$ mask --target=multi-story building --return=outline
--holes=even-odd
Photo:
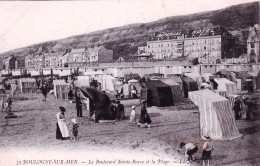
[[[8,69],[12,69],[10,70],[15,69],[16,69],[16,66],[17,58],[13,55],[9,56],[7,58],[3,59],[3,68],[7,70]]]
[[[257,23],[254,27],[250,27],[247,41],[247,53],[250,58],[251,59],[256,62],[258,63],[260,60],[260,54],[259,56],[260,50],[260,28],[258,24]]]
[[[168,59],[180,57],[184,57],[199,58],[200,63],[204,61],[211,62],[216,62],[217,59],[230,58],[234,56],[235,46],[235,39],[228,31],[221,27],[217,27],[219,28],[215,28],[200,30],[195,30],[181,31],[170,33],[162,33],[160,34],[156,33],[154,37],[149,41],[147,41],[147,45],[138,48],[138,55],[142,54],[153,55],[153,59]]]
[[[109,62],[113,60],[113,51],[105,48],[106,47],[101,46],[97,47],[97,46],[93,48],[88,48],[86,52],[86,53],[89,58],[89,62]]]

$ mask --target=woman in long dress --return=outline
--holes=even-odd
[[[69,134],[66,121],[65,116],[66,109],[64,107],[60,107],[60,111],[61,112],[57,113],[57,124],[56,135],[56,139],[60,139],[63,140],[69,137]]]
[[[138,125],[137,123],[138,127],[139,127],[143,126],[147,128],[150,128],[150,125],[152,121],[151,120],[148,114],[146,107],[146,101],[142,101],[141,112],[140,117]]]

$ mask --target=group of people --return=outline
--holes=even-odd
[[[236,121],[237,120],[242,119],[253,120],[254,118],[252,110],[254,109],[254,104],[248,95],[244,95],[242,98],[238,97],[235,98],[235,100],[233,108],[234,113]]]
[[[202,139],[205,140],[205,141],[202,147],[203,150],[201,159],[203,160],[203,166],[205,166],[205,161],[208,161],[208,166],[210,165],[211,156],[211,152],[212,152],[214,148],[213,145],[211,138],[207,135],[202,136]],[[182,142],[180,144],[180,148],[183,148],[185,151],[185,161],[189,162],[194,161],[193,155],[198,151],[198,146],[197,146],[190,142],[185,144],[186,143]]]

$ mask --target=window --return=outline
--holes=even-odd
[[[188,67],[191,68],[191,66]]]
[[[186,68],[186,66],[183,67]]]

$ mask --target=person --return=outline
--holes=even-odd
[[[117,110],[115,102],[115,100],[113,100],[112,99],[110,108],[111,112],[111,116],[112,120],[115,120],[117,117]]]
[[[69,100],[73,100],[73,92],[71,88],[68,93]]]
[[[254,120],[253,110],[254,108],[254,104],[250,98],[248,96],[244,101],[245,105],[247,106],[246,119],[249,120]]]
[[[213,144],[210,137],[208,135],[204,135],[203,137],[202,135],[202,139],[206,141],[204,142],[203,146],[203,150],[202,154],[203,166],[205,166],[205,161],[208,160],[208,166],[210,165],[211,156],[211,152],[214,148],[213,149]]]
[[[130,116],[130,120],[129,123],[136,123],[136,114],[135,110],[136,106],[134,105],[133,104]]]
[[[139,120],[138,127],[145,126],[143,127],[150,128],[150,125],[152,121],[151,120],[148,114],[146,107],[146,103],[147,103],[146,101],[142,101],[141,110],[140,118]]]
[[[238,121],[241,117],[240,112],[241,114],[241,102],[239,98],[237,97],[235,100],[233,109],[234,111],[236,121],[237,119]]]
[[[131,98],[132,98],[136,99],[137,97],[137,90],[135,86],[131,86]]]
[[[11,108],[12,102],[10,95],[7,95],[5,102],[5,106],[4,106],[7,113],[10,112],[11,112]]]
[[[65,139],[69,137],[69,134],[66,121],[65,116],[66,109],[63,107],[58,107],[60,108],[60,112],[58,113],[57,114],[57,122],[56,127],[57,125],[56,134],[56,139],[64,140]]]
[[[82,103],[81,99],[79,95],[77,95],[76,98],[76,105],[77,113],[77,117],[82,117]]]
[[[44,102],[46,102],[47,95],[48,91],[48,88],[46,83],[44,83],[41,88],[41,91],[44,97]]]
[[[124,107],[123,103],[122,105],[120,101],[116,101],[116,108],[117,116],[117,120],[123,120],[125,117]]]
[[[192,156],[194,154],[198,151],[198,147],[192,143],[188,143],[186,144],[183,142],[180,143],[180,148],[184,148],[185,150],[185,156],[188,162],[194,160]]]
[[[72,130],[73,138],[72,138],[74,141],[79,140],[78,135],[78,130],[79,126],[77,122],[76,118],[73,118],[71,119],[73,126]]]

